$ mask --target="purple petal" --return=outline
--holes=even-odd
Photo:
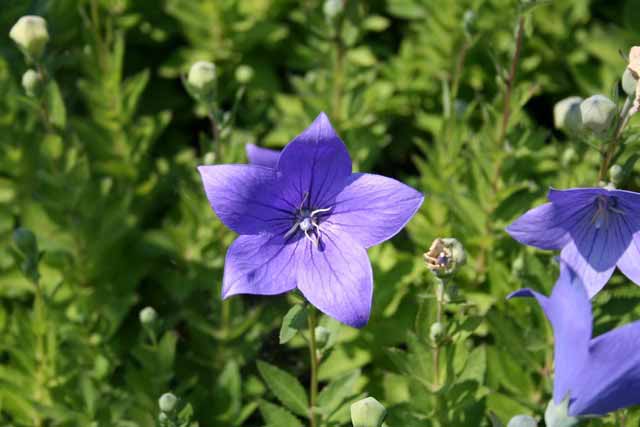
[[[253,144],[246,144],[245,147],[246,153],[250,163],[251,164],[259,166],[262,166],[274,169],[276,168],[280,155],[280,151],[271,149],[265,148],[260,147]]]
[[[640,194],[628,191],[616,190],[612,191],[619,202],[619,207],[623,212],[619,217],[620,233],[627,238],[631,235],[631,239],[627,248],[618,262],[618,268],[631,280],[640,286],[640,215]]]
[[[547,203],[531,210],[526,213],[505,229],[514,239],[521,243],[547,250],[562,248],[569,240],[567,229],[567,219],[558,208],[551,203]]]
[[[622,218],[617,214],[610,214],[607,224],[596,227],[593,220],[593,214],[584,216],[574,227],[570,232],[572,239],[562,250],[561,257],[581,278],[585,284],[590,298],[597,294],[605,285],[612,275],[616,265],[629,245],[631,237],[622,232]]]
[[[357,242],[344,233],[334,233],[325,228],[322,234],[322,238],[319,247],[304,239],[304,262],[298,273],[298,287],[310,303],[326,314],[352,327],[361,328],[368,322],[371,308],[373,287],[371,265],[365,249]]]
[[[277,192],[279,187],[276,183],[276,174],[275,170],[258,166],[244,165],[217,165],[198,167],[210,205],[223,223],[232,230],[240,234],[255,234],[266,231],[274,232],[280,232],[290,227],[293,220],[293,210],[282,198]]]
[[[588,350],[592,332],[592,321],[591,306],[586,292],[579,276],[562,262],[560,276],[553,290],[552,295],[548,298],[527,288],[513,293],[508,298],[527,296],[535,297],[551,323],[554,333],[555,344],[554,359],[554,401],[559,404],[570,392],[572,398],[576,389],[575,384],[579,379],[581,369],[585,366],[589,355]]]
[[[618,267],[626,277],[638,285],[640,285],[640,233],[636,233],[633,237],[628,247],[619,260],[617,264]]]
[[[610,194],[609,190],[602,188],[574,188],[562,190],[552,188],[549,190],[548,197],[549,201],[564,208],[570,208],[578,206],[584,206],[594,201],[597,196],[607,196]]]
[[[291,193],[296,193],[288,199],[302,201],[305,193],[309,193],[308,206],[315,208],[327,208],[331,200],[344,186],[351,173],[351,160],[344,144],[336,134],[325,114],[321,113],[309,127],[286,146],[282,152],[277,166],[278,170],[287,181]]]
[[[238,294],[273,295],[290,291],[296,287],[296,273],[299,265],[299,256],[302,252],[302,245],[300,240],[286,244],[281,235],[260,234],[256,235],[243,235],[238,237],[230,247],[226,256],[223,283],[222,297],[226,298]]]
[[[590,348],[590,358],[582,373],[578,376],[573,393],[575,400],[570,407],[570,415],[602,415],[626,407],[640,403],[640,353],[638,349],[640,345],[640,322],[635,322],[613,330],[592,340]]]
[[[347,186],[337,195],[328,221],[335,230],[346,233],[366,248],[376,245],[392,237],[400,231],[418,210],[424,199],[422,194],[410,187],[396,180],[378,175],[370,174],[353,174],[349,180]]]

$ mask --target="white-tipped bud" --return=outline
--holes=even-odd
[[[611,182],[615,184],[619,184],[623,180],[624,176],[624,172],[623,167],[617,164],[614,164],[608,171]]]
[[[506,427],[537,427],[537,423],[535,419],[530,416],[526,415],[517,415],[511,419]]]
[[[423,256],[427,267],[437,275],[447,275],[455,273],[460,267],[466,263],[466,254],[463,246],[456,238],[436,238],[433,242],[430,248]]]
[[[323,5],[323,12],[328,19],[333,19],[343,12],[344,8],[344,0],[326,0]]]
[[[253,68],[247,65],[240,65],[235,72],[235,77],[238,82],[242,84],[247,84],[252,80],[254,76],[254,72]]]
[[[326,328],[322,326],[316,326],[314,334],[316,343],[319,348],[323,348],[327,343],[329,341],[330,335],[330,331]]]
[[[49,36],[45,19],[39,16],[32,15],[28,15],[20,18],[11,29],[9,35],[12,40],[23,50],[23,52],[32,58],[36,59],[40,57],[44,51],[46,45],[49,40]]]
[[[604,95],[594,95],[583,101],[580,105],[580,109],[583,125],[587,128],[598,134],[606,133],[609,129],[614,119],[616,112],[616,104]]]
[[[178,399],[174,394],[170,393],[165,393],[160,397],[159,402],[159,406],[161,411],[165,413],[169,413],[173,411],[176,407]]]
[[[629,96],[636,96],[636,88],[638,80],[634,75],[632,71],[628,68],[626,68],[623,74],[621,82],[622,87],[624,92]]]
[[[381,427],[386,416],[386,408],[373,397],[369,397],[358,401],[351,405],[351,418],[353,427]]]
[[[25,91],[28,96],[33,97],[37,95],[40,91],[42,84],[43,80],[41,75],[36,71],[32,69],[28,69],[22,76],[22,85]]]
[[[581,97],[575,96],[570,96],[556,103],[553,110],[554,122],[554,126],[558,129],[562,129],[572,133],[582,128],[582,122],[580,106],[583,100]]]
[[[215,88],[216,78],[216,68],[213,63],[205,61],[198,61],[192,65],[189,71],[187,81],[190,86],[195,93],[200,96],[206,96],[212,94]]]
[[[158,315],[156,311],[153,307],[148,306],[148,307],[143,308],[139,313],[139,319],[142,325],[145,326],[149,326],[156,322]]]
[[[431,340],[435,343],[439,343],[444,335],[445,329],[441,322],[436,322],[431,325],[429,335]]]

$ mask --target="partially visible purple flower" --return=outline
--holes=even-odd
[[[271,168],[276,168],[281,151],[272,149],[264,148],[257,146],[253,144],[246,144],[245,148],[248,159],[250,164],[254,165],[263,166]]]
[[[526,213],[507,228],[507,232],[515,239],[522,243],[543,249],[560,249],[562,259],[579,275],[586,286],[589,297],[592,297],[602,289],[613,273],[616,266],[632,281],[640,285],[640,193],[602,188],[578,188],[566,190],[551,189],[548,196],[550,202],[533,209]]]
[[[424,199],[421,193],[395,180],[374,174],[353,173],[348,151],[331,126],[326,115],[322,114],[307,129],[284,148],[274,167],[266,167],[262,149],[251,149],[250,160],[263,165],[220,165],[199,167],[208,200],[222,222],[240,235],[231,246],[226,255],[222,294],[224,299],[237,294],[275,295],[298,288],[309,302],[325,313],[350,326],[361,327],[367,323],[370,313],[373,287],[371,266],[366,249],[392,237],[399,232],[417,211]]]
[[[640,322],[634,322],[615,329],[592,339],[592,314],[590,301],[580,277],[565,263],[561,261],[561,274],[549,298],[530,289],[520,289],[507,297],[535,297],[551,324],[554,332],[555,347],[554,352],[554,382],[553,399],[556,404],[560,404],[565,398],[569,397],[569,416],[602,415],[623,408],[640,403],[640,353],[637,348],[640,344]]]

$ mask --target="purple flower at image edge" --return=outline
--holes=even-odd
[[[554,352],[554,377],[553,400],[557,405],[568,397],[569,415],[573,416],[592,415],[603,415],[616,410],[640,403],[640,354],[637,350],[640,343],[640,322],[634,322],[615,329],[592,339],[592,310],[589,298],[580,277],[565,263],[561,261],[561,274],[549,298],[530,289],[521,289],[509,295],[508,299],[516,297],[535,297],[551,324],[554,332],[555,347]]]
[[[530,210],[509,226],[506,230],[512,237],[521,243],[543,249],[554,250],[561,250],[560,256],[582,279],[586,286],[589,297],[596,295],[605,285],[613,273],[616,266],[633,282],[640,285],[640,194],[628,191],[602,188],[576,188],[565,190],[551,189],[548,196],[550,202]]]
[[[363,327],[370,317],[373,287],[372,270],[366,249],[389,239],[399,232],[418,210],[423,200],[423,195],[407,185],[393,179],[373,174],[353,173],[349,153],[323,112],[306,130],[287,145],[278,157],[275,151],[270,154],[257,147],[247,148],[250,161],[260,164],[199,166],[208,200],[220,220],[239,235],[226,254],[222,293],[223,299],[239,294],[273,295],[299,289],[308,301],[324,313],[350,326]]]
[[[245,148],[248,159],[250,164],[272,168],[276,168],[281,151],[277,150],[260,147],[253,144],[246,144]]]

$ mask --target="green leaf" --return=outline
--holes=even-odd
[[[147,85],[149,80],[149,70],[145,70],[129,78],[123,83],[124,114],[126,118],[131,118],[135,112],[139,101],[139,99]]]
[[[326,416],[329,417],[339,408],[343,401],[353,394],[356,382],[360,376],[360,370],[357,370],[352,373],[343,376],[332,382],[328,385],[319,393],[318,398],[317,405]]]
[[[287,312],[283,319],[280,331],[279,338],[280,344],[284,344],[291,340],[296,334],[298,332],[306,326],[307,312],[304,306],[300,304],[296,304]]]
[[[260,401],[259,408],[260,412],[268,427],[301,427],[302,425],[299,419],[284,408],[278,406],[266,401]]]
[[[66,110],[62,96],[59,87],[55,81],[52,80],[47,84],[45,93],[47,112],[51,124],[60,129],[64,129],[66,125]]]
[[[274,366],[262,361],[258,361],[257,366],[260,374],[269,388],[282,403],[296,414],[307,417],[309,404],[307,394],[303,387],[294,376]]]

